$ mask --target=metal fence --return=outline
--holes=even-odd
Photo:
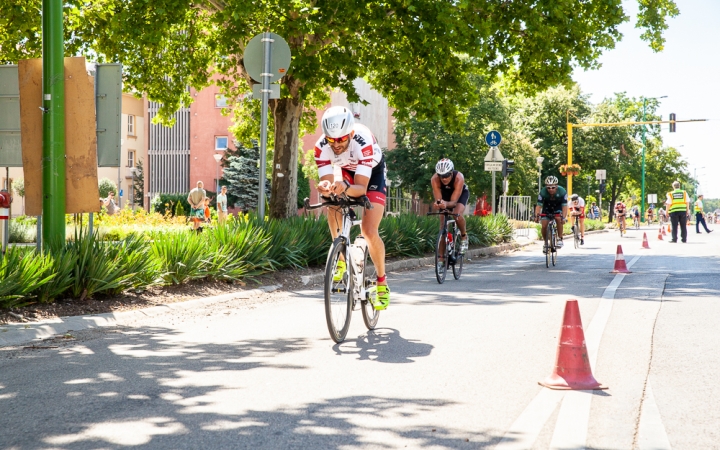
[[[414,212],[412,205],[412,199],[397,197],[387,197],[386,200],[386,208],[385,206],[386,215],[396,216],[405,213]]]
[[[532,196],[499,196],[499,212],[506,215],[510,219],[520,221],[530,221],[533,215]],[[515,230],[515,235],[528,235],[530,229],[525,228]]]

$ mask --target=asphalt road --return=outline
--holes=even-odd
[[[616,232],[588,236],[584,247],[576,251],[568,239],[555,268],[547,269],[538,244],[503,257],[482,258],[467,264],[461,280],[437,284],[432,269],[389,274],[393,302],[373,332],[367,332],[357,311],[346,342],[336,346],[327,335],[320,290],[269,294],[254,300],[156,316],[128,327],[73,333],[74,339],[58,341],[44,349],[0,349],[0,449],[156,448],[160,449],[469,448],[720,449],[720,331],[719,272],[720,234],[691,234],[688,244],[657,241],[657,228],[630,232],[622,240]],[[593,391],[552,391],[537,384],[552,373],[565,301],[578,299],[594,376],[609,389]],[[611,275],[617,243],[622,245],[632,275]],[[642,231],[648,231],[651,250],[641,249]]]

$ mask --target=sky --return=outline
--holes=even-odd
[[[583,93],[590,94],[592,103],[598,103],[618,92],[626,92],[629,97],[652,97],[669,96],[661,100],[658,112],[666,121],[670,113],[676,113],[677,120],[694,119],[710,119],[706,122],[690,123],[678,123],[676,133],[669,133],[667,124],[662,125],[662,136],[665,145],[677,148],[687,162],[691,175],[696,174],[700,182],[699,191],[707,199],[720,197],[720,0],[675,0],[681,14],[668,22],[669,28],[664,34],[666,41],[664,51],[655,54],[645,41],[640,40],[641,30],[635,28],[637,5],[637,0],[624,0],[623,5],[631,20],[621,26],[620,30],[624,36],[614,49],[605,52],[599,61],[602,65],[600,69],[590,71],[576,70],[572,77],[580,86]]]

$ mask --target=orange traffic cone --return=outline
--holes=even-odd
[[[671,232],[671,225],[669,224],[668,223],[667,230],[668,233]]]
[[[665,236],[667,234],[665,229],[666,228],[661,226],[662,235]],[[670,231],[669,229],[668,231]]]
[[[558,346],[556,362],[552,375],[538,384],[552,389],[563,390],[584,390],[607,389],[607,387],[602,385],[594,378],[591,369],[577,300],[568,300],[565,307],[564,316]]]
[[[663,233],[664,235],[663,231],[664,229],[662,226],[659,230],[658,235],[658,240],[663,240]]]
[[[642,247],[644,249],[650,249],[649,244],[646,233],[644,231]]]
[[[618,245],[615,260],[614,269],[611,273],[633,273],[628,270],[626,265],[621,245]]]

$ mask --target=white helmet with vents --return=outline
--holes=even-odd
[[[442,158],[436,165],[435,170],[437,174],[441,176],[446,175],[454,170],[454,166],[451,160],[446,158]]]
[[[550,175],[552,176],[548,176],[545,180],[545,184],[548,185],[557,185],[558,183],[558,178],[554,176]]]
[[[328,109],[324,114],[321,120],[322,129],[325,136],[332,138],[339,138],[348,135],[353,130],[354,122],[353,114],[348,108],[341,106],[336,106]]]

